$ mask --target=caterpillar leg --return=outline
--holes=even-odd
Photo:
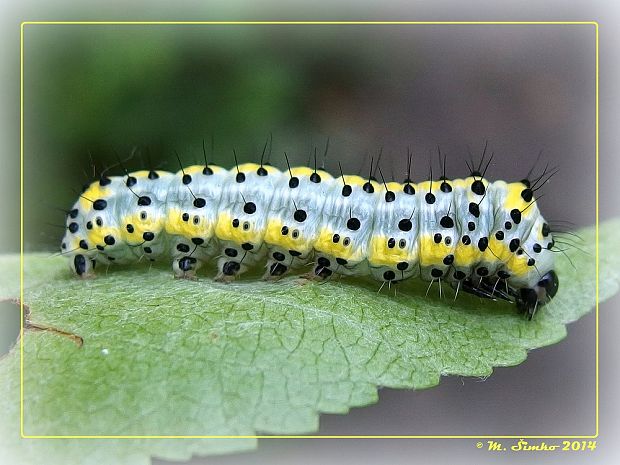
[[[303,263],[307,261],[309,254],[299,255],[293,255],[291,252],[279,247],[270,247],[268,258],[266,265],[266,270],[262,278],[267,281],[276,281],[280,279],[288,273],[294,268],[298,267]]]
[[[96,261],[85,256],[81,254],[76,254],[73,258],[69,263],[71,270],[78,276],[84,279],[93,278],[95,275],[94,271],[96,263]]]
[[[313,272],[314,274],[315,279],[325,280],[329,278],[333,275],[333,272],[329,267],[320,265],[316,265]]]
[[[231,282],[235,280],[237,276],[244,272],[248,269],[247,265],[238,262],[225,257],[223,257],[218,260],[218,272],[214,279],[214,280],[218,282],[227,283]]]
[[[276,281],[280,279],[289,272],[290,268],[283,264],[277,261],[269,260],[267,263],[266,271],[263,276],[263,280],[270,281]]]
[[[196,280],[196,271],[203,265],[203,261],[191,256],[184,256],[179,258],[175,258],[172,263],[173,272],[175,278],[182,279]]]
[[[499,277],[485,277],[479,280],[468,277],[468,278],[461,280],[461,289],[465,292],[484,298],[495,300],[501,299],[506,301],[513,302],[514,298],[498,286],[501,280]]]
[[[177,236],[173,239],[172,246],[172,265],[175,278],[189,279],[192,280],[196,279],[196,271],[201,268],[203,264],[208,263],[217,251],[213,241],[196,238],[188,239],[182,236]]]
[[[313,271],[304,275],[305,278],[311,280],[329,280],[333,275],[348,276],[364,276],[370,274],[370,269],[367,262],[365,261],[353,263],[342,258],[324,254],[319,254],[314,265]]]
[[[400,262],[391,267],[387,266],[370,267],[371,275],[375,280],[379,281],[395,283],[405,280],[418,275],[419,273],[419,269],[417,265],[413,265],[407,262]]]
[[[334,273],[332,269],[324,264],[315,263],[312,270],[305,273],[300,276],[301,279],[308,282],[313,281],[325,281],[329,279]]]
[[[329,279],[332,275],[345,276],[366,276],[372,273],[367,261],[366,260],[355,262],[331,255],[323,254],[319,254],[317,257],[313,272],[315,279]]]
[[[235,278],[249,269],[254,267],[264,260],[267,247],[263,246],[251,251],[241,246],[229,242],[225,244],[224,254],[217,261],[218,273],[215,278],[215,281],[227,283],[233,281]]]
[[[500,278],[496,276],[494,277],[485,277],[481,282],[479,287],[490,293],[493,297],[497,297],[510,302],[514,301],[514,298],[509,295],[505,290],[504,285],[502,285],[505,281]]]
[[[477,285],[470,277],[461,281],[461,290],[481,298],[485,298],[493,300],[497,300],[496,296],[494,296],[490,290],[485,286]],[[479,283],[482,284],[482,281]]]
[[[332,276],[334,272],[331,268],[331,261],[324,256],[318,256],[315,264],[313,264],[313,270],[301,276],[308,281],[323,281],[328,279]]]

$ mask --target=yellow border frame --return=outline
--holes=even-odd
[[[556,21],[23,21],[20,26],[20,298],[21,316],[20,339],[20,432],[22,438],[35,439],[182,439],[223,438],[303,438],[326,439],[352,438],[356,439],[389,438],[481,439],[510,438],[515,439],[538,438],[555,438],[559,439],[570,438],[592,439],[599,437],[599,248],[599,24],[595,21],[570,21],[566,22]],[[596,276],[595,299],[595,431],[594,435],[570,435],[566,436],[548,435],[413,435],[337,435],[333,436],[317,435],[242,435],[238,436],[220,435],[28,435],[24,433],[23,342],[24,327],[23,262],[23,193],[24,183],[23,177],[24,119],[23,115],[24,89],[24,29],[26,25],[591,25],[595,27],[595,146],[595,222],[595,243]]]

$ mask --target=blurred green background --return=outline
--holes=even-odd
[[[448,176],[464,175],[468,148],[478,157],[487,138],[496,155],[488,177],[520,179],[532,166],[540,149],[545,149],[543,160],[563,169],[546,192],[567,182],[583,185],[583,189],[552,196],[551,209],[542,208],[551,217],[585,224],[594,222],[588,206],[593,204],[594,107],[593,28],[545,26],[472,26],[158,25],[27,25],[24,32],[25,250],[57,250],[64,216],[57,208],[70,208],[82,184],[93,179],[93,165],[97,172],[136,151],[126,165],[130,170],[154,167],[177,171],[176,150],[186,166],[202,159],[201,141],[215,139],[215,152],[208,157],[227,168],[233,166],[232,147],[243,161],[256,161],[268,136],[273,133],[272,163],[282,168],[284,150],[295,164],[304,164],[316,146],[322,152],[327,137],[331,137],[327,168],[336,173],[339,160],[348,173],[366,172],[370,156],[383,148],[382,169],[388,178],[403,179],[407,146],[413,150],[415,179],[427,178],[430,163],[437,163],[436,146],[448,155]],[[585,205],[576,213],[573,204]],[[111,173],[123,174],[118,166]]]

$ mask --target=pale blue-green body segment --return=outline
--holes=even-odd
[[[377,280],[383,280],[394,275],[394,279],[403,280],[420,275],[419,260],[419,244],[418,240],[420,229],[418,200],[420,196],[413,183],[403,185],[392,182],[387,184],[387,190],[376,196],[375,217],[373,224],[373,231],[369,246],[368,257],[372,277]]]
[[[272,276],[279,276],[291,268],[296,268],[307,264],[313,254],[315,245],[319,236],[323,218],[323,213],[325,202],[328,197],[333,178],[326,172],[321,170],[315,171],[306,167],[297,167],[282,175],[275,189],[277,194],[272,197],[267,220],[267,230],[265,234],[265,240],[269,245],[269,254],[267,258],[267,272]]]

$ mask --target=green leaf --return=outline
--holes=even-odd
[[[379,294],[377,283],[363,280],[333,280],[324,284],[313,282],[302,284],[295,277],[268,284],[250,276],[226,286],[205,278],[197,282],[174,280],[167,269],[142,267],[102,270],[95,280],[79,280],[70,275],[65,260],[32,253],[25,257],[24,300],[31,310],[30,321],[82,336],[83,346],[57,332],[27,329],[24,338],[24,432],[28,435],[237,435],[310,433],[317,430],[319,413],[345,413],[350,408],[376,402],[378,386],[420,389],[436,386],[441,375],[488,376],[495,366],[516,365],[525,359],[528,350],[557,342],[566,336],[565,325],[592,310],[595,300],[594,228],[578,231],[584,240],[583,252],[572,248],[556,258],[560,287],[557,297],[529,322],[517,314],[513,305],[484,301],[461,294],[455,302],[451,291],[444,288],[444,297],[439,299],[436,285],[425,298],[426,284],[413,282],[398,286],[398,293],[385,289]],[[255,448],[255,439],[39,439],[19,439],[19,345],[0,361],[0,382],[5,392],[0,401],[6,419],[0,427],[0,452],[14,463],[69,464],[148,463],[151,456],[180,460],[196,456]],[[620,219],[600,225],[601,258],[600,297],[605,300],[617,291],[620,280],[618,257],[611,251]],[[20,288],[15,274],[19,256],[0,257],[0,295],[17,298]]]

